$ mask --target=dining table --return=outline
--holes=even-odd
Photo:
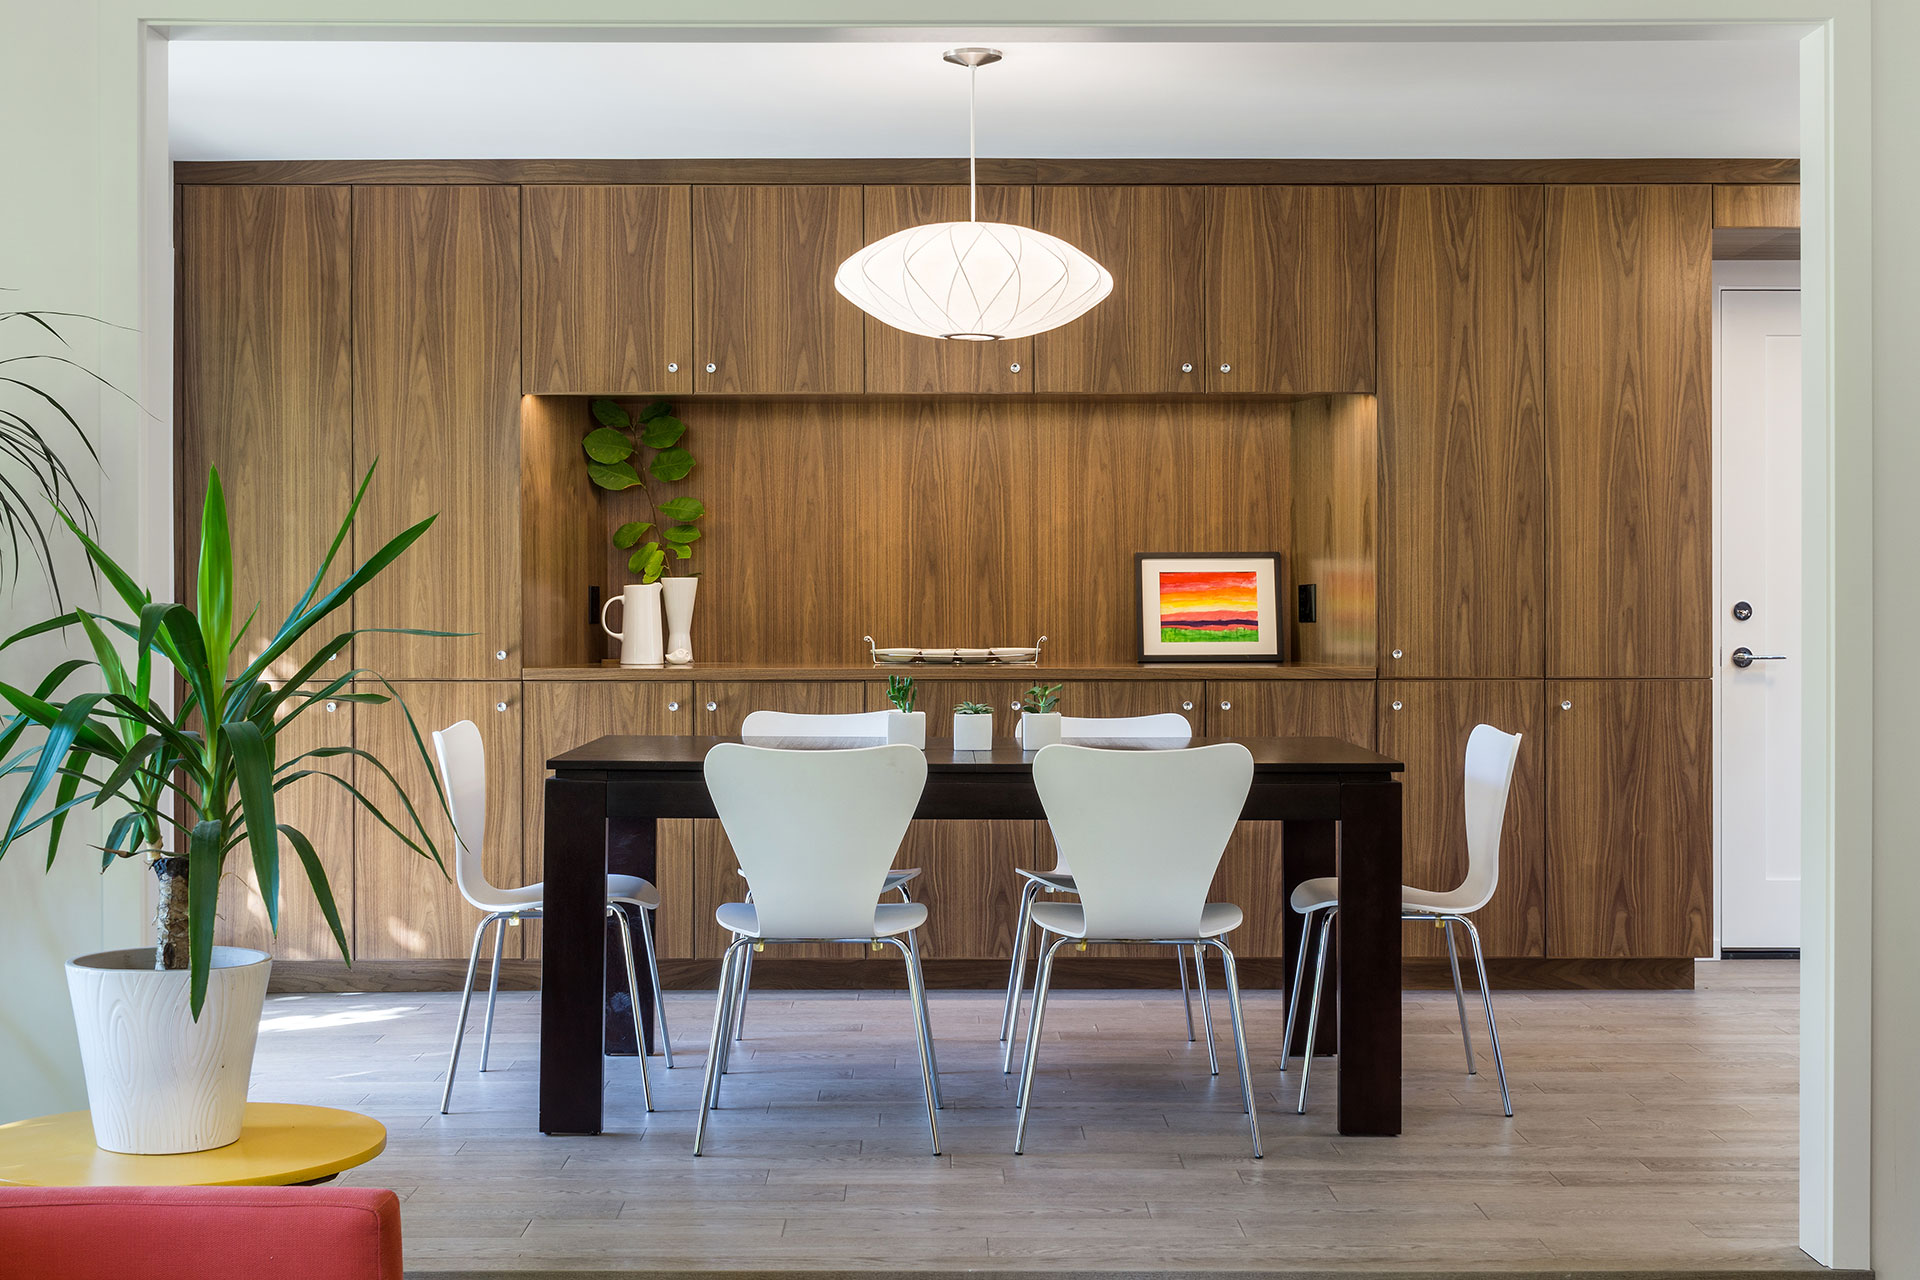
[[[704,759],[713,747],[742,737],[609,735],[549,758],[545,789],[539,1130],[552,1135],[598,1134],[603,1128],[605,1054],[649,1052],[654,1027],[651,991],[641,983],[640,1025],[648,1043],[636,1045],[617,934],[607,928],[606,875],[614,872],[656,879],[655,830],[659,820],[718,817],[704,780]],[[1345,1135],[1395,1135],[1401,1131],[1401,940],[1402,830],[1401,762],[1354,744],[1328,737],[1248,737],[1113,741],[1077,740],[1075,744],[1125,750],[1174,750],[1232,740],[1248,748],[1255,766],[1240,820],[1283,823],[1274,862],[1285,892],[1310,877],[1339,876],[1334,958],[1334,1018],[1315,1051],[1337,1049],[1337,1129]],[[929,774],[914,816],[918,820],[1046,819],[1031,773],[1036,753],[1003,741],[986,750],[956,750],[950,741],[930,740],[925,748]],[[877,739],[752,737],[753,745],[812,750],[880,745]],[[1297,916],[1286,928],[1290,956],[1305,943]],[[1289,1052],[1306,1051],[1302,1026]]]

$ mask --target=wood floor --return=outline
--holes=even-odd
[[[643,1113],[636,1060],[609,1060],[609,1133],[596,1138],[544,1138],[535,1131],[537,993],[502,993],[490,1072],[478,1074],[478,1010],[450,1117],[436,1114],[456,998],[445,994],[280,996],[270,1000],[258,1051],[253,1097],[357,1108],[389,1125],[388,1153],[343,1180],[401,1194],[409,1274],[517,1270],[1306,1270],[1343,1268],[1398,1271],[1813,1268],[1795,1246],[1797,981],[1792,961],[1703,962],[1694,992],[1496,992],[1516,1114],[1503,1118],[1482,1022],[1472,1008],[1481,1074],[1467,1077],[1451,993],[1408,994],[1404,1136],[1348,1140],[1333,1131],[1333,1072],[1318,1075],[1308,1115],[1291,1110],[1298,1068],[1277,1074],[1283,1010],[1278,992],[1250,992],[1245,1001],[1266,1159],[1251,1160],[1220,1000],[1222,1075],[1208,1076],[1204,1047],[1187,1043],[1177,993],[1061,992],[1050,1007],[1026,1156],[1010,1154],[1012,1078],[999,1072],[996,993],[935,993],[933,1015],[945,1091],[941,1157],[928,1155],[909,1009],[894,993],[764,993],[753,998],[746,1040],[700,1159],[689,1152],[711,997],[669,994],[678,1069],[652,1061],[658,1113]]]

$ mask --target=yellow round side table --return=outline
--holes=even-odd
[[[386,1128],[376,1120],[344,1110],[292,1104],[247,1103],[241,1138],[226,1146],[205,1151],[171,1155],[130,1155],[106,1151],[96,1146],[89,1111],[78,1111],[0,1124],[0,1186],[209,1186],[282,1185],[319,1182],[376,1157],[386,1146]]]

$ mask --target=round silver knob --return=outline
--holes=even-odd
[[[1021,708],[1021,701],[1017,698],[1010,702],[1010,709],[1014,711],[1019,711]]]
[[[677,362],[669,362],[667,365],[667,371],[670,373],[677,373],[679,367]]]
[[[1183,362],[1180,367],[1182,374],[1189,374],[1193,372],[1194,367],[1191,362]]]
[[[1403,658],[1403,650],[1396,648],[1391,651],[1391,657],[1397,660]]]
[[[1227,374],[1231,372],[1232,365],[1223,362],[1219,367],[1219,372],[1223,374]]]
[[[1219,705],[1220,710],[1225,711],[1230,710],[1232,705],[1230,701],[1222,700]]]
[[[709,712],[717,711],[717,703],[713,701],[708,701],[705,705],[705,709]]]
[[[498,701],[495,705],[496,712],[505,712],[508,708],[508,703],[504,701]]]
[[[1560,706],[1563,711],[1570,710],[1573,704],[1570,700],[1562,700]]]
[[[670,701],[667,705],[668,712],[677,712],[680,708],[680,704],[676,701]]]
[[[330,713],[337,711],[338,704],[332,700],[325,703],[325,710]]]
[[[1181,706],[1183,711],[1192,711],[1194,706],[1193,702],[1190,699],[1182,702]]]
[[[705,370],[707,373],[712,374],[717,372],[717,365],[712,362],[708,362],[705,366]]]
[[[1014,362],[1009,365],[1009,372],[1013,374],[1017,374],[1021,372],[1021,366],[1019,362]]]
[[[506,650],[502,649],[496,651],[495,656],[497,660],[505,661],[508,655]]]
[[[1403,705],[1402,701],[1396,699],[1391,704],[1391,708],[1393,711],[1397,712],[1403,709]]]

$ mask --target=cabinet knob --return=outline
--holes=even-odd
[[[1219,372],[1223,374],[1227,374],[1231,372],[1232,366],[1228,363],[1222,363],[1219,367]]]
[[[1014,362],[1009,364],[1009,372],[1013,374],[1017,374],[1021,372],[1022,365],[1018,362]]]
[[[332,700],[325,703],[325,709],[328,713],[332,713],[337,710],[338,704]]]
[[[1180,367],[1180,371],[1184,374],[1189,374],[1193,372],[1194,367],[1191,362],[1183,362]]]
[[[678,362],[669,362],[667,365],[667,371],[670,373],[677,373],[679,368]]]
[[[680,705],[677,701],[669,701],[666,708],[671,712],[678,712]]]
[[[1396,699],[1390,703],[1392,711],[1398,712],[1403,709],[1403,701]]]
[[[705,366],[705,371],[709,374],[717,373],[717,364],[709,361]]]
[[[706,711],[711,712],[717,711],[717,703],[714,701],[708,701],[705,705]]]
[[[495,705],[496,712],[505,712],[508,708],[508,703],[505,701],[498,701]]]
[[[1021,701],[1017,698],[1010,702],[1010,709],[1017,712],[1021,709]]]
[[[495,656],[497,660],[503,661],[507,659],[508,654],[506,650],[503,649],[497,650]]]
[[[1232,703],[1227,700],[1222,700],[1219,704],[1219,709],[1223,711],[1231,710]]]
[[[1391,652],[1391,657],[1396,660],[1403,658],[1403,650],[1399,648],[1394,648]]]
[[[1181,707],[1183,711],[1192,711],[1194,707],[1194,703],[1190,700],[1186,700],[1182,702]]]
[[[1569,700],[1562,700],[1559,707],[1564,711],[1571,710],[1573,703]]]

